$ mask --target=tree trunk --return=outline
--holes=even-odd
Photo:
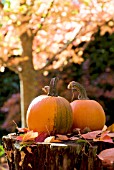
[[[26,114],[28,107],[30,103],[36,96],[40,95],[42,91],[41,92],[42,86],[46,85],[44,84],[45,80],[43,78],[42,72],[40,71],[35,70],[33,64],[33,57],[32,53],[33,39],[35,37],[31,36],[33,35],[29,36],[26,31],[26,33],[22,34],[21,37],[20,36],[23,51],[22,56],[17,60],[21,59],[21,61],[17,66],[16,64],[8,66],[9,69],[13,71],[17,74],[18,74],[20,81],[20,88],[21,106],[21,126],[24,127],[26,126]]]
[[[29,105],[33,98],[35,98],[38,94],[38,83],[37,78],[38,80],[38,76],[37,72],[30,68],[30,66],[29,67],[27,66],[30,64],[26,62],[25,68],[26,67],[25,69],[23,66],[23,70],[21,74],[20,72],[20,88],[21,104],[21,126],[24,127],[26,126],[26,113]],[[27,67],[28,67],[30,69],[27,69]]]
[[[34,70],[33,63],[32,52],[33,36],[28,36],[27,32],[20,37],[22,42],[23,51],[22,58],[26,57],[26,59],[19,65],[20,69],[19,75],[20,81],[20,87],[21,103],[21,123],[22,127],[25,127],[26,125],[26,115],[27,109],[29,105],[33,98],[35,98],[38,94],[38,72]]]

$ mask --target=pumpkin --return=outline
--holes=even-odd
[[[78,100],[73,100],[75,101],[71,102],[71,106],[73,111],[73,124],[72,128],[80,128],[82,130],[87,127],[91,129],[92,130],[98,130],[102,129],[105,124],[106,118],[105,113],[102,106],[96,101],[94,100],[90,100],[87,96],[86,90],[85,89],[80,83],[73,81],[69,83],[68,88],[69,89],[73,90],[77,90],[79,94],[78,96]]]
[[[69,101],[68,101],[63,97],[58,96],[57,93],[56,87],[58,79],[56,78],[52,78],[50,84],[50,86],[46,86],[46,90],[49,89],[49,91],[47,95],[41,95],[35,98],[30,104],[27,111],[27,115],[26,119],[28,128],[31,130],[32,130],[40,132],[47,132],[50,134],[58,133],[59,134],[64,134],[68,132],[72,126],[73,118],[72,109]]]

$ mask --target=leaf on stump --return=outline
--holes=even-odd
[[[79,140],[79,137],[73,136],[69,138],[70,140],[74,141]]]
[[[44,141],[44,142],[49,143],[61,143],[61,140],[55,139],[55,136],[51,136],[47,137]]]
[[[114,131],[114,123],[108,127],[107,130],[108,130],[113,133]]]
[[[38,132],[28,131],[28,132],[22,135],[16,137],[18,138],[15,139],[22,141],[23,142],[33,140],[38,136]]]
[[[36,137],[35,142],[44,142],[44,140],[48,137],[48,133],[44,132],[41,133]]]
[[[98,135],[103,131],[99,130],[98,131],[94,131],[86,133],[87,134],[82,134],[81,137],[85,139],[95,139],[97,135]]]
[[[113,143],[113,141],[111,137],[109,135],[109,131],[104,131],[101,135],[100,137],[94,139],[94,141],[101,141],[111,143]]]
[[[18,132],[21,133],[25,133],[29,131],[29,129],[27,128],[19,128],[17,127]]]
[[[60,134],[56,135],[56,139],[62,141],[68,141],[70,139],[65,135],[58,135]]]
[[[114,138],[114,133],[109,133],[108,135],[112,138]]]
[[[20,135],[16,137],[17,140],[22,141],[23,137],[23,135]]]
[[[102,131],[106,131],[107,130],[107,126],[105,124],[104,127],[103,126]]]

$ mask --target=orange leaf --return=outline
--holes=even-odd
[[[23,135],[23,137],[22,141],[24,142],[29,140],[33,140],[38,136],[38,132],[28,131],[27,133]]]

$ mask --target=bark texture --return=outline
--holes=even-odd
[[[38,90],[37,85],[38,87],[38,82],[37,80],[38,74],[34,69],[33,64],[32,47],[33,41],[33,37],[28,35],[29,34],[25,33],[21,35],[21,39],[23,50],[22,56],[23,60],[24,61],[20,64],[20,68],[21,68],[19,73],[20,83],[21,102],[21,121],[22,127],[25,127],[26,125],[26,115],[27,109],[29,105],[33,98],[35,98],[37,96]],[[25,60],[23,59],[26,58]]]
[[[106,142],[103,146],[102,143],[97,143],[97,145],[93,146],[89,145],[85,145],[85,143],[81,143],[77,144],[76,142],[56,143],[43,143],[45,142],[37,143],[28,143],[22,144],[18,141],[15,140],[14,137],[8,136],[3,136],[2,141],[3,139],[3,144],[5,151],[9,167],[9,170],[108,170],[108,168],[104,167],[100,161],[97,157],[98,151],[100,151],[105,148],[106,149],[107,148],[114,147],[114,144],[109,144],[108,146]]]

